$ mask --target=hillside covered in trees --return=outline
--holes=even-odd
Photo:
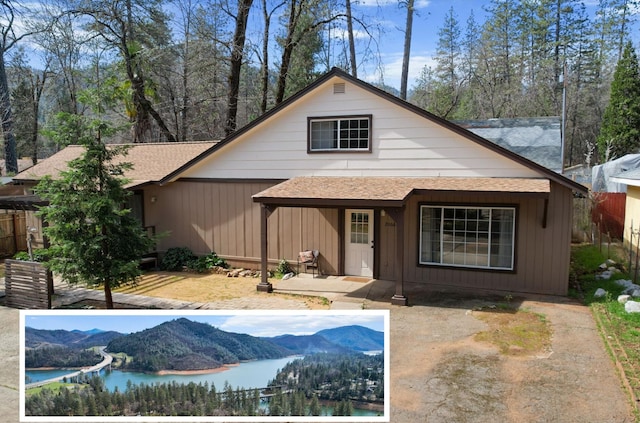
[[[29,328],[25,329],[26,367],[74,367],[97,364],[101,357],[92,358],[96,353],[87,349],[91,347],[107,345],[106,351],[112,354],[123,353],[128,357],[119,364],[120,369],[147,372],[157,372],[161,370],[193,370],[212,369],[244,361],[279,358],[292,355],[321,353],[350,354],[357,351],[384,350],[384,333],[361,326],[355,325],[324,330],[312,335],[285,335],[269,338],[261,338],[243,334],[223,331],[208,324],[195,322],[185,318],[178,318],[141,331],[126,335],[117,332],[93,331],[40,330]],[[67,363],[73,357],[79,357],[83,364],[72,365]]]
[[[245,334],[226,332],[204,323],[194,322],[184,318],[179,318],[142,331],[115,339],[108,344],[107,351],[111,353],[124,353],[134,358],[123,365],[123,369],[153,372],[164,370],[188,370],[211,369],[242,361],[279,358],[291,355],[291,351],[282,348],[268,341]]]

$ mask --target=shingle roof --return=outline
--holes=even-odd
[[[167,177],[215,146],[216,142],[187,142],[183,143],[153,143],[131,144],[127,155],[117,158],[113,163],[130,162],[134,167],[124,175],[131,182],[127,184],[129,188],[147,183],[160,183]],[[80,156],[85,151],[83,146],[73,145],[68,147],[15,176],[13,181],[37,181],[47,175],[56,178],[61,171],[66,170],[68,162]]]
[[[495,192],[530,194],[546,196],[550,191],[550,183],[548,179],[514,178],[446,178],[442,177],[424,178],[364,177],[323,177],[305,176],[290,179],[267,189],[253,196],[254,201],[269,204],[304,204],[321,201],[326,202],[339,202],[347,204],[362,201],[384,205],[401,206],[413,191],[460,191],[497,193]]]

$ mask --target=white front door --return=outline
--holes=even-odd
[[[351,209],[346,210],[345,223],[346,228],[345,233],[345,275],[367,276],[369,277],[373,276],[373,259],[374,255],[373,242],[373,230],[374,226],[373,217],[374,215],[372,210],[360,210]]]

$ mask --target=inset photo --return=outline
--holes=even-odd
[[[21,311],[21,421],[38,422],[234,422],[288,421],[293,422],[389,422],[389,310],[307,311],[257,311],[99,310],[39,311]]]

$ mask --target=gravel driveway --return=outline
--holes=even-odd
[[[553,329],[552,352],[538,357],[509,357],[499,354],[494,347],[474,341],[473,336],[488,327],[471,313],[474,308],[491,304],[490,300],[438,294],[420,295],[412,294],[410,307],[390,306],[387,301],[364,300],[366,308],[391,309],[391,422],[599,422],[635,422],[629,403],[613,365],[605,350],[588,308],[564,299],[540,301],[523,301],[520,307],[545,315]],[[0,413],[3,421],[18,422],[18,311],[0,307],[0,352],[4,362],[0,369]]]
[[[618,378],[615,367],[606,352],[589,309],[581,305],[562,299],[557,302],[522,301],[521,308],[543,314],[553,327],[552,352],[536,357],[509,357],[498,353],[496,348],[474,341],[474,335],[488,327],[470,312],[476,307],[490,305],[491,301],[441,296],[427,301],[414,298],[412,307],[389,306],[391,310],[391,422],[635,422],[630,404]],[[369,304],[374,308],[382,304],[377,302]]]

